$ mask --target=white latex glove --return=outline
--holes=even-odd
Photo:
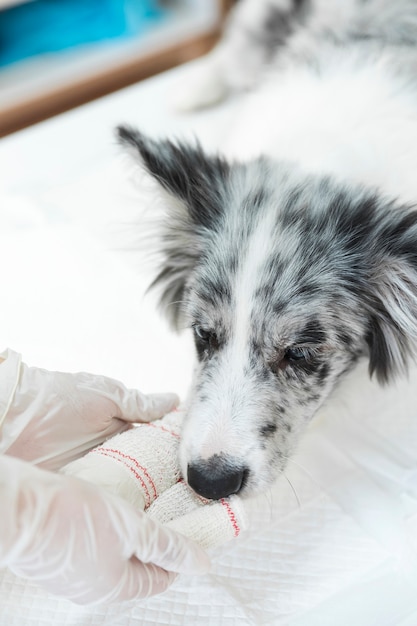
[[[0,459],[0,567],[8,566],[15,574],[29,578],[51,592],[81,604],[108,602],[142,598],[162,592],[173,582],[176,571],[195,575],[208,570],[208,558],[203,551],[184,537],[150,519],[143,513],[137,512],[126,502],[96,486],[79,479],[42,470],[20,460],[5,456]]]
[[[70,374],[49,371],[25,365],[17,353],[7,350],[0,357],[0,452],[26,460],[45,468],[55,470],[79,457],[111,436],[128,429],[131,422],[146,422],[159,418],[176,407],[180,399],[172,393],[145,395],[135,390],[129,390],[119,382],[109,378],[85,373]]]

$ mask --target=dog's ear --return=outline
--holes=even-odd
[[[132,128],[125,126],[119,126],[116,131],[120,143],[134,152],[142,165],[158,184],[163,192],[167,215],[162,226],[161,244],[163,259],[161,270],[150,287],[158,286],[161,291],[160,302],[163,310],[173,325],[178,328],[181,316],[181,306],[187,281],[208,242],[210,231],[215,231],[221,220],[230,168],[227,162],[219,156],[208,156],[197,142],[193,145],[165,140],[155,140]]]
[[[380,382],[384,383],[399,375],[407,372],[409,360],[417,360],[417,213],[407,207],[399,207],[395,208],[391,206],[388,212],[377,225],[376,245],[367,250],[371,257],[371,269],[368,293],[369,326],[367,336],[370,359],[370,374],[375,373]]]

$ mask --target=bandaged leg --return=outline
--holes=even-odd
[[[156,498],[180,479],[180,472],[177,459],[182,414],[174,412],[157,421],[138,425],[110,439],[81,458],[65,466],[62,470],[64,474],[70,474],[100,485],[128,500],[132,505],[141,510],[147,509]]]
[[[136,425],[127,431],[110,439],[81,458],[64,467],[61,471],[99,485],[127,500],[136,508],[144,511],[158,521],[193,539],[205,548],[217,546],[239,535],[247,526],[244,503],[236,496],[218,501],[205,500],[196,494],[182,479],[178,462],[178,452],[183,414],[179,411],[167,415],[163,419],[149,423]]]
[[[173,529],[189,537],[205,548],[215,547],[239,535],[247,526],[247,519],[244,502],[238,496],[233,496],[216,501],[207,500],[197,495],[182,479],[156,499],[147,511],[150,516]]]

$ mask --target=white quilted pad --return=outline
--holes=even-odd
[[[0,572],[0,626],[230,626],[265,625],[318,626],[417,626],[417,390],[417,371],[413,371],[410,381],[396,389],[376,390],[363,401],[359,388],[349,388],[339,410],[314,422],[287,472],[273,493],[273,512],[257,510],[255,530],[212,553],[212,573],[200,578],[182,577],[161,597],[109,607],[82,608],[48,595],[30,583],[5,571]],[[105,99],[3,141],[0,145],[0,260],[3,295],[0,317],[3,343],[22,353],[27,363],[67,371],[83,369],[116,377],[144,391],[176,390],[185,395],[193,362],[190,339],[173,337],[155,311],[152,301],[142,297],[150,276],[138,268],[139,260],[121,252],[120,224],[126,224],[134,214],[137,201],[117,160],[109,129],[120,120],[138,124],[150,132],[195,132],[205,141],[215,143],[229,123],[233,108],[181,119],[166,113],[164,98],[179,72],[173,72]]]
[[[13,626],[90,625],[162,625],[181,626],[191,624],[235,626],[249,624],[339,625],[390,626],[401,623],[417,606],[417,500],[405,495],[409,480],[417,471],[417,454],[410,466],[405,463],[395,466],[397,471],[386,472],[383,465],[387,459],[382,450],[388,441],[379,430],[388,417],[373,422],[378,445],[361,443],[359,452],[349,453],[351,439],[359,425],[355,420],[335,427],[327,418],[308,433],[288,474],[299,501],[288,483],[283,481],[278,485],[275,496],[274,527],[267,530],[265,520],[269,515],[269,511],[258,511],[259,525],[257,532],[234,541],[224,548],[213,552],[213,571],[202,578],[181,577],[164,595],[152,599],[106,608],[79,608],[66,601],[48,596],[33,585],[4,572],[0,584],[1,624]],[[396,454],[407,442],[406,432],[397,433]],[[417,434],[416,420],[409,420],[412,436]],[[366,467],[370,457],[375,464],[372,472]],[[401,472],[403,483],[398,482]]]

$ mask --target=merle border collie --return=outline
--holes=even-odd
[[[370,375],[383,384],[406,374],[409,361],[417,356],[417,147],[417,2],[408,0],[241,0],[233,10],[220,43],[200,64],[182,92],[183,105],[192,108],[209,105],[238,91],[245,103],[222,153],[210,155],[197,143],[152,139],[127,126],[118,128],[119,140],[135,152],[143,167],[155,179],[165,199],[166,217],[160,241],[162,263],[154,284],[160,287],[162,304],[175,325],[193,329],[198,360],[189,399],[180,454],[183,473],[194,490],[206,498],[220,498],[236,493],[247,495],[264,490],[283,472],[303,430],[355,370],[367,359]]]

